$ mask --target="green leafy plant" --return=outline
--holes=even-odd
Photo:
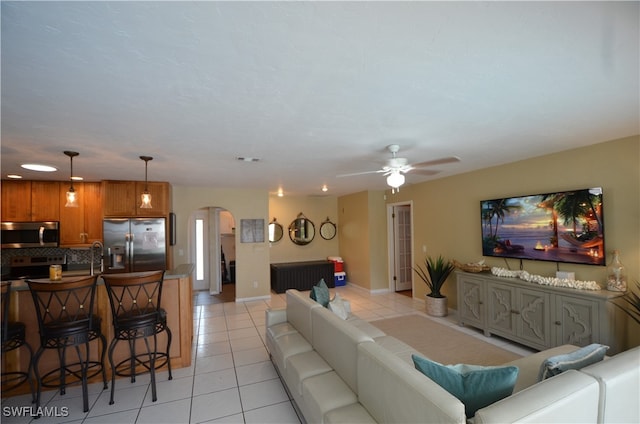
[[[437,298],[441,298],[446,297],[441,294],[441,290],[445,282],[451,273],[455,268],[454,264],[450,261],[445,259],[440,255],[437,259],[427,256],[424,262],[424,267],[418,265],[413,269],[429,288],[430,292],[427,296]]]
[[[636,322],[640,325],[640,296],[632,290],[628,290],[620,299],[626,303],[622,304],[611,302],[618,307]],[[636,281],[635,284],[638,289],[639,294],[640,292],[640,282]]]

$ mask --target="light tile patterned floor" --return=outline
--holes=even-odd
[[[264,341],[265,310],[270,307],[284,307],[285,295],[272,294],[269,300],[240,303],[218,303],[194,306],[194,345],[192,366],[173,370],[173,380],[168,381],[166,372],[158,372],[157,381],[158,400],[152,403],[148,375],[139,376],[133,385],[127,380],[117,380],[115,405],[108,405],[110,390],[102,391],[102,384],[93,384],[90,388],[90,411],[82,413],[82,398],[79,386],[69,388],[66,395],[61,396],[55,391],[42,392],[42,405],[64,416],[63,407],[68,408],[68,417],[43,417],[34,422],[33,417],[11,415],[10,407],[31,406],[29,396],[14,396],[2,400],[2,423],[11,423],[150,423],[301,423],[268,356]],[[366,320],[375,320],[417,312],[423,314],[424,302],[399,294],[372,294],[353,285],[331,289],[350,301],[353,313]],[[496,337],[486,338],[477,330],[457,326],[454,314],[444,318],[432,318],[466,333],[525,356],[533,351]]]

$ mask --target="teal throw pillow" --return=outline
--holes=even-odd
[[[462,402],[465,406],[465,413],[468,418],[472,418],[477,410],[489,405],[511,395],[513,391],[518,375],[519,370],[516,366],[494,367],[460,364],[446,366],[414,354],[412,358],[416,369],[434,381]]]
[[[559,374],[567,370],[572,369],[578,370],[584,367],[600,361],[603,359],[609,347],[601,344],[591,344],[568,354],[557,355],[546,359],[541,365],[538,376],[538,382]]]
[[[328,307],[330,299],[330,294],[329,289],[323,278],[321,279],[316,286],[313,286],[310,293],[310,298],[321,304],[324,307]]]

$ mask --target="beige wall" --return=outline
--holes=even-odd
[[[413,200],[414,238],[414,252],[418,252],[415,260],[423,260],[422,246],[427,245],[427,254],[436,255],[441,254],[448,258],[454,258],[461,262],[473,262],[483,259],[491,266],[504,266],[505,262],[499,258],[482,258],[479,207],[480,200],[515,195],[523,195],[560,190],[599,186],[603,188],[604,204],[604,214],[607,261],[611,259],[611,250],[619,248],[623,262],[627,268],[630,281],[640,281],[640,135],[535,158],[405,187],[397,195],[387,195],[387,202],[391,203],[409,200]],[[574,271],[578,280],[594,280],[604,286],[607,271],[606,267],[569,264],[559,264],[560,270]],[[523,261],[525,269],[532,273],[550,276],[555,275],[557,263],[532,261]],[[445,286],[444,293],[449,296],[450,307],[456,308],[455,278],[451,277]],[[415,277],[416,297],[423,298],[426,293],[424,284]],[[519,261],[511,259],[508,264],[514,269],[518,269]]]
[[[173,186],[173,210],[176,214],[177,234],[177,242],[173,249],[174,261],[176,265],[193,262],[189,257],[189,218],[192,213],[204,207],[220,207],[228,210],[232,215],[238,227],[241,219],[265,219],[265,243],[240,243],[240,230],[236,231],[235,237],[236,271],[236,299],[249,299],[270,296],[269,259],[269,251],[266,230],[269,219],[268,208],[268,192],[256,190],[215,189],[204,187],[195,187]]]
[[[337,235],[331,240],[325,240],[320,235],[320,225],[328,218],[339,228],[340,224],[337,214],[337,198],[333,196],[289,196],[279,197],[272,195],[269,199],[269,222],[275,218],[283,227],[284,232],[283,237],[279,242],[271,243],[270,250],[270,263],[293,262],[325,259],[329,256],[339,256],[339,239]],[[303,246],[294,244],[289,237],[288,227],[301,211],[314,224],[316,233],[314,239],[308,244]]]
[[[370,192],[362,192],[340,197],[338,201],[338,213],[341,224],[339,228],[340,246],[340,256],[344,259],[348,282],[373,291],[388,288],[388,273],[386,215],[384,192],[380,191],[372,191]]]

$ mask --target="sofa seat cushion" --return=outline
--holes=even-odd
[[[276,341],[272,355],[281,373],[286,369],[286,361],[290,356],[314,350],[311,345],[300,333],[284,334],[275,340]]]
[[[597,381],[586,374],[574,370],[570,370],[534,385],[498,402],[477,411],[473,424],[494,423],[597,423],[599,390]]]
[[[446,366],[418,355],[413,355],[414,364],[417,369],[463,402],[465,406],[465,413],[468,418],[472,418],[477,410],[511,395],[518,375],[518,368],[513,366],[501,367],[489,367],[461,364]]]
[[[504,364],[504,366],[516,366],[519,370],[518,378],[514,390],[514,394],[537,383],[537,380],[540,367],[543,361],[548,357],[572,352],[578,349],[578,346],[570,345],[563,345],[526,356]]]
[[[298,331],[292,324],[288,322],[280,323],[267,328],[267,331],[274,340],[283,335],[295,333],[298,333]]]
[[[332,410],[356,403],[358,402],[357,396],[334,370],[329,372],[305,379],[302,383],[302,405],[299,405],[307,422],[312,423],[323,423],[324,415],[328,412]]]
[[[538,381],[541,381],[571,369],[579,370],[584,367],[601,361],[604,357],[609,347],[604,345],[594,343],[570,353],[553,356],[544,360],[539,370]]]
[[[315,351],[309,351],[288,357],[286,361],[286,368],[284,372],[284,377],[288,387],[292,391],[296,391],[300,396],[302,393],[302,382],[307,378],[311,377],[332,371],[332,369],[320,355]]]
[[[373,418],[361,404],[356,403],[329,411],[324,415],[324,424],[364,424],[377,423]]]

